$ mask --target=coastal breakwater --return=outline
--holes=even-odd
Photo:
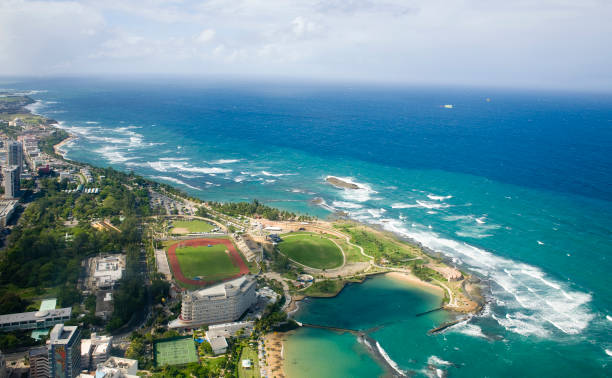
[[[387,371],[392,377],[404,377],[408,376],[408,372],[400,369],[397,363],[393,361],[381,345],[375,339],[368,335],[369,330],[363,331],[353,329],[305,323],[295,322],[301,327],[329,330],[333,332],[350,333],[357,336],[358,341],[366,346],[368,350],[372,355]]]

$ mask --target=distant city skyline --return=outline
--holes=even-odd
[[[612,87],[612,51],[609,47],[609,38],[612,33],[612,2],[600,0],[574,2],[561,0],[525,1],[470,1],[466,2],[339,0],[322,1],[234,0],[191,1],[187,0],[36,1],[7,0],[0,3],[0,75],[131,74],[174,74],[208,76],[222,75],[255,78],[266,77],[394,83],[492,86],[607,90]]]

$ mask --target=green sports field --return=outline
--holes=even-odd
[[[185,338],[177,339],[173,340],[161,341],[155,343],[155,357],[157,366],[170,365],[180,365],[194,362],[198,362],[194,341],[192,337],[187,337]]]
[[[298,234],[286,234],[281,236],[283,241],[278,244],[280,252],[295,261],[309,267],[320,269],[329,269],[336,268],[342,265],[343,259],[341,250],[330,240],[324,235],[309,233],[300,233]]]
[[[171,233],[176,234],[194,233],[209,232],[216,227],[205,221],[199,220],[173,220],[172,223],[173,228]]]
[[[198,276],[205,280],[220,280],[239,273],[240,269],[234,265],[229,254],[226,253],[227,247],[222,244],[217,244],[210,247],[206,246],[189,247],[177,247],[175,251],[179,262],[180,268],[184,276],[191,279]]]

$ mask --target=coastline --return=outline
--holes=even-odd
[[[54,145],[53,148],[54,151],[57,155],[62,157],[63,159],[68,160],[70,160],[65,157],[66,151],[62,150],[62,147],[78,139],[78,137],[72,133],[68,133],[69,136],[65,139]],[[57,126],[53,125],[55,127],[59,129],[62,129]]]
[[[284,366],[284,347],[283,343],[290,334],[291,331],[287,332],[275,332],[269,333],[264,336],[264,345],[266,356],[265,355],[266,367],[266,376],[281,378],[286,377]]]
[[[400,281],[414,287],[416,287],[422,290],[427,291],[440,296],[440,297],[444,297],[444,289],[437,285],[424,281],[413,275],[408,273],[395,271],[392,271],[385,274],[387,276],[395,280]]]
[[[408,271],[397,271],[396,268],[377,266],[372,258],[371,266],[383,269],[382,271],[366,271],[356,277],[347,277],[342,280],[343,284],[338,292],[325,296],[329,298],[333,298],[340,294],[349,283],[362,283],[372,277],[383,274],[393,279],[415,287],[421,290],[432,293],[443,298],[445,293],[442,287],[433,283],[424,281]],[[286,377],[284,365],[285,359],[284,342],[291,336],[293,331],[287,332],[272,332],[264,335],[266,370],[267,376]],[[385,356],[380,350],[381,346],[366,334],[362,334],[360,337],[365,340],[371,355],[391,374],[400,372]],[[68,137],[53,146],[54,152],[63,159],[70,160],[65,158],[65,152],[60,148],[79,138],[75,135],[68,132]],[[288,317],[292,317],[300,308],[299,301],[310,295],[301,292],[298,296],[292,294],[291,305],[287,310]],[[419,248],[425,255],[430,256],[433,252],[428,250],[413,240],[408,240],[404,237],[391,233],[392,237],[403,243]],[[369,224],[351,221],[375,233],[389,234],[389,232],[378,229]],[[333,230],[333,222],[317,219],[326,228]],[[468,313],[475,313],[482,308],[482,302],[475,309],[471,309]],[[444,310],[453,311],[455,310],[444,307]],[[53,127],[60,128],[55,123]]]

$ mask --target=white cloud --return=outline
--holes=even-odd
[[[551,0],[531,1],[473,0],[465,2],[450,2],[442,0],[258,0],[126,0],[40,1],[0,0],[0,74],[22,74],[119,72],[123,73],[148,72],[260,75],[275,75],[343,79],[367,78],[373,80],[456,84],[591,86],[612,87],[612,52],[608,46],[612,28],[612,2],[604,0]]]
[[[211,29],[205,29],[196,37],[196,41],[202,43],[206,43],[210,41],[214,38],[216,33],[215,30]]]

